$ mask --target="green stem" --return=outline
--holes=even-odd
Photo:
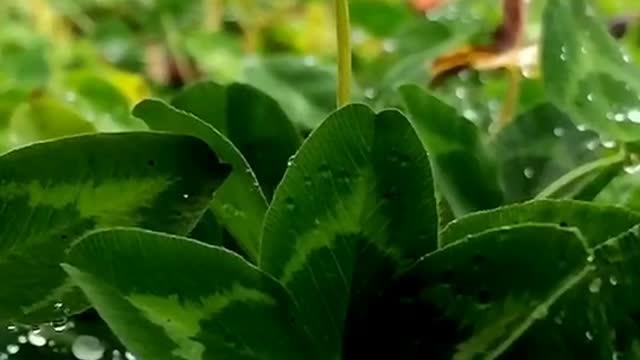
[[[351,45],[351,30],[350,25],[348,0],[336,0],[335,4],[337,31],[338,63],[337,106],[341,107],[349,103],[351,96],[351,78],[352,74]]]

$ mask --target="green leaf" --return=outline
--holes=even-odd
[[[546,307],[579,279],[587,260],[588,253],[578,232],[571,229],[563,229],[552,225],[526,224],[511,228],[496,229],[478,234],[426,256],[407,272],[401,275],[393,285],[382,290],[382,295],[374,300],[377,316],[362,324],[359,338],[357,358],[390,358],[413,359],[425,358],[442,359],[495,359],[503,352],[537,319],[545,316]]]
[[[471,212],[498,207],[502,202],[502,192],[497,179],[497,170],[482,141],[479,131],[474,124],[457,114],[455,110],[415,85],[408,85],[400,87],[400,92],[410,115],[411,122],[421,140],[431,157],[438,188],[444,194],[456,216],[460,216]]]
[[[0,271],[3,275],[3,290],[0,294],[0,320],[33,321],[51,320],[64,314],[57,313],[53,305],[61,301],[70,312],[76,312],[85,308],[86,303],[58,266],[72,242],[87,231],[98,228],[113,226],[139,226],[155,230],[178,234],[186,234],[192,229],[207,207],[213,193],[230,171],[229,166],[218,162],[216,155],[201,141],[192,137],[144,132],[85,135],[44,142],[12,151],[0,157],[0,210],[3,220],[0,226]]]
[[[622,206],[640,212],[640,177],[636,170],[638,169],[630,169],[635,171],[634,172],[626,174],[615,179],[595,198],[596,203]]]
[[[401,269],[408,267],[422,255],[436,248],[438,221],[429,158],[410,124],[398,111],[387,111],[376,114],[364,105],[349,105],[334,113],[317,128],[303,144],[286,173],[265,218],[260,267],[283,283],[292,294],[302,313],[303,321],[328,358],[339,358],[344,330],[367,314],[367,299]]]
[[[600,159],[584,165],[568,173],[551,184],[535,197],[539,199],[544,198],[563,198],[587,201],[591,201],[617,177],[622,174],[625,162],[625,156],[623,152],[620,152],[615,155]]]
[[[305,130],[314,129],[335,107],[335,94],[336,74],[334,68],[326,65],[317,63],[318,59],[311,57],[273,56],[259,59],[250,59],[245,68],[244,82],[248,83],[275,98],[278,103],[282,104],[290,119],[299,127]]]
[[[130,350],[142,359],[190,360],[213,359],[316,359],[309,338],[297,321],[299,314],[290,296],[279,283],[237,255],[222,248],[210,246],[185,238],[137,229],[118,228],[90,233],[73,247],[63,267],[84,292],[101,316]]]
[[[560,2],[548,2],[544,13],[542,69],[546,89],[550,99],[571,115],[573,120],[598,132],[606,139],[626,142],[640,139],[640,108],[637,101],[640,94],[640,69],[632,64],[630,57],[624,53],[607,31],[602,21],[596,16],[593,7],[585,0],[575,0]]]
[[[223,161],[232,165],[233,171],[221,187],[217,190],[211,203],[211,208],[218,220],[233,236],[238,242],[240,247],[252,261],[256,261],[259,253],[259,239],[263,220],[267,207],[266,201],[253,172],[245,159],[236,147],[216,129],[192,115],[174,108],[160,101],[154,100],[145,100],[134,107],[133,115],[143,120],[152,130],[169,131],[187,135],[195,136],[205,141]]]
[[[172,105],[181,110],[189,112],[216,128],[232,142],[244,156],[255,173],[267,199],[271,199],[273,192],[280,181],[286,169],[288,160],[297,150],[301,143],[301,139],[295,128],[281,108],[272,98],[250,85],[234,84],[224,87],[211,82],[202,82],[191,86],[184,90],[172,100]]]
[[[384,0],[354,0],[350,3],[351,13],[351,21],[354,27],[359,27],[374,35],[381,37],[386,36],[395,31],[404,24],[412,19],[412,15],[408,6],[397,6],[397,4],[388,2]],[[379,14],[385,14],[384,18]]]
[[[511,203],[530,199],[559,178],[581,165],[598,159],[597,145],[601,144],[596,134],[591,131],[579,131],[568,116],[549,103],[542,103],[519,115],[496,135],[493,146],[497,158],[500,165],[499,169],[507,201]]]
[[[440,233],[440,245],[444,247],[468,236],[482,232],[488,229],[506,227],[526,223],[539,223],[552,224],[563,227],[578,228],[591,248],[627,230],[640,222],[640,214],[619,207],[599,205],[587,202],[567,200],[536,200],[529,202],[507,206],[488,211],[472,214],[452,222]]]
[[[130,111],[129,102],[126,96],[119,91],[116,87],[97,74],[86,70],[82,71],[80,70],[70,74],[64,78],[63,86],[65,91],[64,96],[65,101],[72,105],[75,109],[96,126],[101,131],[122,131],[141,127],[134,122],[130,115]]]
[[[70,135],[74,135],[86,133],[92,133],[96,131],[95,126],[78,114],[70,107],[49,97],[33,98],[17,107],[14,111],[10,121],[9,130],[9,146],[14,147],[38,141],[52,139]]]

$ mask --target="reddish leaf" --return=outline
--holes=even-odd
[[[482,64],[491,63],[493,59],[517,47],[524,32],[525,5],[523,0],[503,0],[503,14],[504,18],[503,22],[494,33],[492,44],[484,45],[471,45],[458,49],[439,57],[433,62],[431,67],[432,79],[432,86],[437,85],[446,78],[468,68],[487,67]]]

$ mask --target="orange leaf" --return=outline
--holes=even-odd
[[[499,64],[506,64],[503,59],[495,59],[512,50],[518,47],[524,28],[524,21],[525,5],[523,0],[503,0],[503,22],[494,33],[493,41],[491,44],[478,46],[468,45],[437,58],[431,65],[432,80],[431,85],[435,86],[446,78],[468,68],[487,68],[488,64],[496,63]]]
[[[427,12],[432,10],[448,2],[450,0],[411,0],[411,6],[417,11],[423,12]]]

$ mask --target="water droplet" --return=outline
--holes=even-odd
[[[64,305],[62,302],[56,302],[54,305],[54,310],[57,311],[61,311],[63,309]]]
[[[586,331],[585,333],[585,337],[586,337],[588,341],[592,341],[593,340],[593,336],[590,331]]]
[[[17,327],[13,324],[9,324],[8,326],[7,324],[7,329],[9,332],[13,332],[17,331]]]
[[[294,155],[290,157],[289,157],[287,162],[287,166],[290,167],[294,165],[295,155]]]
[[[100,340],[92,336],[84,335],[79,335],[74,341],[71,348],[73,355],[77,358],[81,360],[98,360],[102,358],[105,350],[104,346],[101,344]]]
[[[68,325],[67,318],[60,318],[62,319],[58,319],[52,322],[51,325],[55,332],[62,332],[66,330]]]
[[[535,171],[533,168],[529,167],[526,167],[523,172],[524,176],[528,179],[532,179],[535,175]]]
[[[588,102],[593,102],[594,98],[593,94],[591,93],[589,93],[586,98]]]
[[[288,197],[285,201],[285,205],[286,207],[289,211],[293,211],[295,209],[295,205],[293,201],[293,199],[289,198]]]
[[[624,166],[624,170],[626,173],[631,175],[634,174],[638,173],[640,170],[640,164],[634,164],[630,165]]]
[[[321,223],[319,219],[317,218],[314,220],[314,224],[317,226],[319,226]]]
[[[621,113],[617,113],[613,115],[615,121],[620,122],[624,122],[625,120],[625,115]]]
[[[562,325],[564,317],[564,313],[563,312],[559,312],[554,318],[554,322],[558,325]]]
[[[580,131],[583,132],[588,130],[588,127],[587,126],[583,124],[580,124],[575,127]]]
[[[564,45],[561,47],[561,51],[560,58],[562,61],[566,61],[567,60],[566,51],[567,50],[565,46]]]
[[[323,178],[328,179],[332,176],[331,171],[331,170],[328,165],[324,164],[320,166],[318,170],[319,170],[320,176]]]
[[[631,57],[627,54],[623,54],[623,57],[622,58],[625,63],[631,63]]]
[[[28,334],[28,341],[33,345],[39,347],[46,345],[47,341],[40,333],[41,332],[30,331]]]
[[[14,354],[18,353],[20,349],[19,345],[14,344],[10,344],[6,346],[7,352],[10,354]]]
[[[589,285],[589,291],[592,293],[598,293],[600,290],[602,284],[602,280],[599,278],[595,278]]]
[[[586,143],[586,148],[591,151],[593,151],[597,149],[600,145],[600,144],[598,140],[592,140]]]
[[[125,358],[128,360],[136,360],[136,358],[133,354],[129,352],[125,352]]]
[[[617,144],[616,143],[615,141],[607,140],[603,140],[602,143],[603,147],[610,149],[615,148]]]
[[[587,261],[590,263],[593,263],[595,260],[595,256],[592,254],[591,254],[587,257]]]
[[[395,41],[390,39],[385,39],[383,42],[383,50],[387,53],[391,53],[395,52],[397,47]]]
[[[304,65],[308,67],[312,67],[316,65],[317,62],[315,57],[310,55],[304,57],[303,60]]]
[[[553,132],[555,136],[560,137],[564,136],[566,132],[567,131],[563,128],[559,127],[555,128],[554,128]]]
[[[478,120],[479,116],[477,112],[475,110],[468,108],[463,111],[463,117],[464,117],[469,120],[472,121]]]
[[[186,193],[182,195],[184,199],[188,199],[189,198],[189,194],[186,194]]]
[[[618,283],[618,281],[616,277],[614,276],[610,276],[609,281],[612,286],[616,286]]]
[[[76,101],[77,97],[76,93],[71,91],[66,91],[64,95],[64,99],[68,102],[72,102]]]
[[[17,339],[18,343],[23,344],[27,343],[28,341],[27,337],[25,335],[21,335],[17,337]]]
[[[377,93],[376,94],[376,90],[372,88],[367,88],[366,90],[365,88],[364,94],[365,98],[371,100],[375,98]]]
[[[49,340],[47,343],[49,347],[54,347],[56,344],[57,343],[53,340]]]
[[[9,359],[9,355],[5,354],[7,353],[0,352],[0,360],[7,360]]]
[[[628,112],[627,116],[630,121],[634,123],[640,123],[640,109],[633,109]]]
[[[308,187],[312,186],[313,182],[312,183],[312,178],[309,176],[304,176],[304,185]]]
[[[580,50],[582,54],[587,54],[587,50],[586,47],[582,46],[581,46]]]
[[[465,98],[467,94],[467,90],[464,87],[460,86],[455,89],[455,93],[456,97],[460,99],[464,99]]]

